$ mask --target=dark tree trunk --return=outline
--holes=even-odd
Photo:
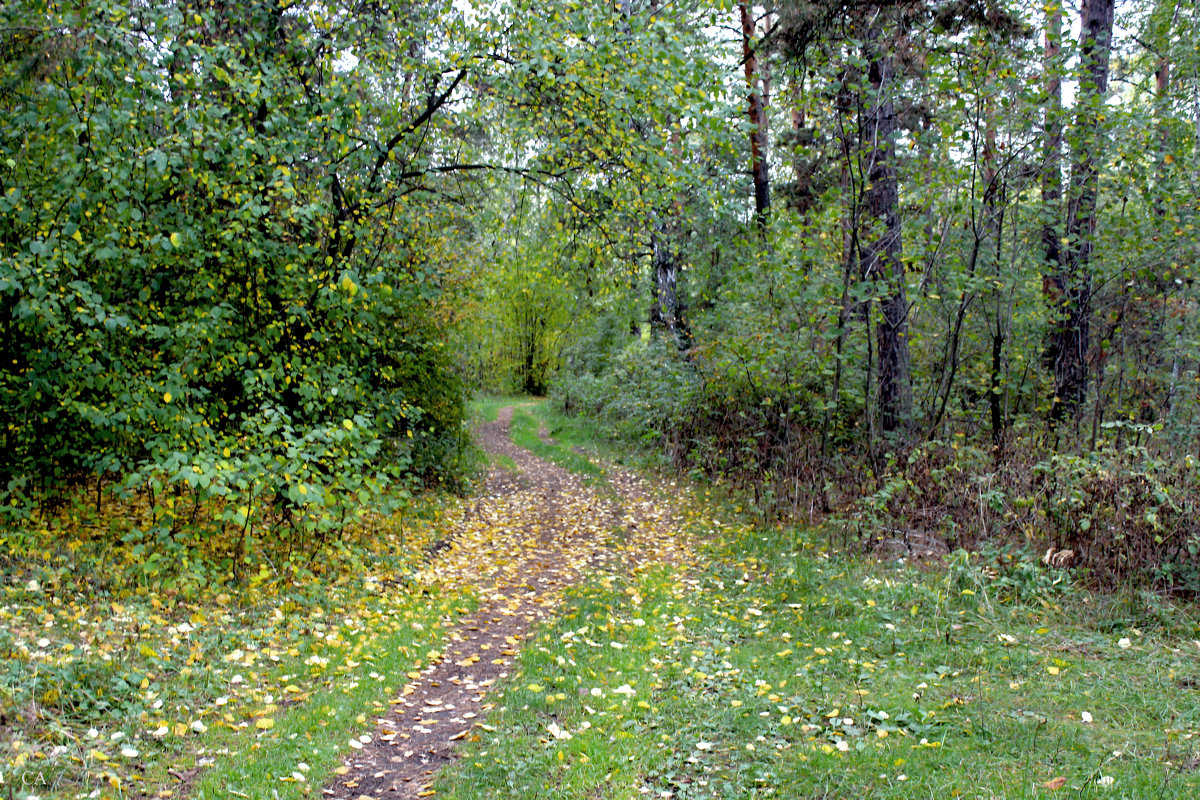
[[[681,258],[676,243],[679,236],[682,209],[680,200],[676,198],[669,205],[660,218],[651,222],[651,237],[652,265],[654,286],[650,320],[653,332],[664,330],[670,331],[679,349],[688,349],[691,345],[691,340],[684,316],[686,304],[681,301],[678,284]],[[671,154],[677,160],[682,159],[682,150],[677,129],[671,138]]]
[[[911,422],[912,404],[905,270],[902,258],[902,232],[899,214],[899,198],[893,138],[898,128],[892,100],[894,68],[892,55],[887,52],[882,23],[875,23],[868,33],[866,45],[871,93],[863,107],[862,140],[866,161],[863,223],[868,229],[862,240],[862,272],[868,280],[880,282],[886,287],[880,300],[881,316],[876,328],[878,355],[879,421],[883,432],[901,431]]]
[[[1076,144],[1073,148],[1071,183],[1068,203],[1065,237],[1067,242],[1060,258],[1060,267],[1052,277],[1050,289],[1060,311],[1051,333],[1049,352],[1053,363],[1055,387],[1051,416],[1052,423],[1069,416],[1077,418],[1088,391],[1088,367],[1087,360],[1091,315],[1092,277],[1090,263],[1094,246],[1098,189],[1097,157],[1102,143],[1100,116],[1107,88],[1115,0],[1085,0],[1081,9],[1081,31],[1080,46],[1082,73],[1076,122]]]
[[[1045,208],[1046,220],[1043,226],[1042,237],[1046,266],[1046,279],[1043,283],[1049,301],[1054,302],[1054,295],[1050,290],[1052,278],[1060,269],[1060,237],[1058,222],[1061,212],[1062,187],[1061,168],[1062,133],[1061,117],[1062,113],[1060,66],[1058,60],[1061,50],[1062,11],[1060,6],[1051,4],[1047,8],[1044,70],[1047,97],[1044,112],[1044,151],[1041,181],[1041,198]]]
[[[678,292],[678,256],[671,246],[671,237],[666,224],[658,223],[651,236],[652,265],[654,284],[650,320],[653,334],[663,331],[669,332],[678,346],[683,350],[690,346],[690,335],[684,319],[685,308],[680,302]]]
[[[985,144],[983,156],[984,164],[982,174],[985,187],[982,209],[985,235],[990,241],[993,257],[987,267],[987,275],[999,275],[1002,250],[1002,236],[1007,192],[1006,179],[1001,176],[998,167],[998,150],[996,140],[997,121],[995,104],[992,98],[985,100]],[[999,457],[1002,440],[1003,420],[1000,384],[1004,339],[1004,328],[1000,319],[995,320],[996,327],[992,333],[988,396],[989,416],[994,453]]]
[[[759,70],[755,44],[755,23],[749,4],[739,2],[743,41],[744,68],[748,92],[748,115],[750,124],[751,166],[755,199],[756,218],[761,226],[766,226],[770,207],[770,192],[768,168],[766,160],[767,134],[763,97],[759,89]]]

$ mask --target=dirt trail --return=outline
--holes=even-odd
[[[481,495],[472,501],[453,531],[449,544],[416,580],[421,584],[454,590],[469,586],[480,600],[478,611],[458,619],[443,642],[441,655],[390,701],[390,713],[376,718],[376,729],[362,748],[351,751],[335,781],[323,789],[323,796],[349,800],[397,800],[429,796],[431,783],[438,770],[452,759],[458,743],[473,736],[472,730],[493,706],[487,695],[496,681],[506,676],[529,629],[552,611],[563,589],[592,573],[634,571],[650,561],[690,560],[689,546],[677,535],[675,520],[652,499],[650,489],[632,473],[614,471],[609,477],[610,492],[586,486],[582,479],[514,445],[509,437],[512,408],[504,408],[495,422],[481,427],[476,436],[485,451],[510,457],[520,473],[492,469]]]

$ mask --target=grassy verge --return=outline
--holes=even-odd
[[[584,418],[565,415],[557,411],[549,400],[517,396],[482,396],[472,401],[469,410],[470,420],[476,425],[496,421],[499,409],[510,406],[514,408],[510,432],[515,444],[529,450],[539,457],[578,474],[597,479],[604,478],[604,471],[596,462],[597,458],[614,456],[605,446],[605,439],[593,423]],[[494,453],[489,459],[493,465],[515,472],[516,466],[511,459]]]
[[[508,395],[495,396],[489,395],[475,397],[468,403],[468,417],[470,424],[475,425],[496,421],[500,409],[509,406],[515,406],[530,403],[532,398],[522,396]]]
[[[410,593],[393,598],[381,597],[374,609],[376,616],[360,629],[362,634],[334,678],[277,721],[263,727],[261,717],[255,721],[258,730],[249,752],[239,759],[226,758],[204,773],[189,795],[200,800],[229,797],[236,791],[247,797],[299,798],[311,795],[314,788],[328,783],[347,749],[361,744],[375,726],[375,718],[387,714],[387,701],[397,698],[404,682],[414,677],[429,653],[422,651],[435,641],[441,616],[469,610],[461,598],[417,599]]]
[[[14,791],[46,797],[154,795],[179,791],[185,783],[196,797],[227,796],[226,786],[254,797],[294,797],[322,781],[380,699],[399,676],[419,667],[440,636],[439,619],[447,609],[470,604],[470,598],[450,597],[433,600],[407,581],[421,560],[425,545],[441,536],[452,508],[431,495],[408,507],[403,517],[372,518],[343,531],[337,548],[314,560],[310,571],[260,570],[242,582],[194,579],[175,585],[167,574],[147,581],[144,564],[84,526],[65,523],[46,530],[45,557],[22,559],[22,572],[0,586],[0,715],[0,774],[44,777]]]
[[[622,455],[613,449],[608,439],[594,422],[588,418],[580,416],[563,414],[551,400],[542,400],[527,408],[545,429],[549,437],[564,447],[590,456],[620,460]]]
[[[576,430],[550,426],[543,402],[530,408],[535,413],[530,413],[523,406],[514,409],[510,430],[510,434],[514,443],[530,451],[540,458],[556,464],[571,472],[597,479],[604,478],[604,470],[575,448],[582,446]]]
[[[697,575],[662,570],[630,583],[598,583],[575,590],[562,615],[543,629],[504,688],[503,704],[438,789],[440,797],[604,798],[653,797],[916,798],[1143,798],[1200,796],[1200,645],[1195,610],[1088,596],[1037,563],[1002,554],[985,564],[962,556],[942,570],[844,560],[795,543],[792,534],[721,528],[723,545]]]

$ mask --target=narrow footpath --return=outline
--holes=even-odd
[[[478,609],[457,619],[441,645],[442,649],[423,672],[408,674],[409,681],[396,697],[389,698],[389,714],[375,718],[376,730],[346,757],[334,781],[322,790],[325,797],[343,800],[399,800],[432,796],[433,777],[454,758],[457,744],[472,737],[494,705],[488,695],[497,682],[506,677],[531,629],[553,612],[564,589],[591,576],[634,572],[654,562],[691,561],[691,546],[678,534],[676,521],[637,475],[610,468],[607,485],[595,486],[513,444],[509,436],[512,407],[500,411],[497,421],[481,427],[476,436],[486,452],[510,458],[519,472],[492,469],[480,496],[472,500],[444,547],[415,581],[434,592],[467,590],[480,600]]]

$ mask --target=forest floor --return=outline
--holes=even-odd
[[[708,486],[638,482],[636,509],[651,510],[656,527],[628,546],[648,559],[673,541],[680,556],[582,576],[539,624],[524,634],[522,646],[489,696],[490,713],[464,741],[455,761],[425,790],[444,798],[804,798],[1111,798],[1200,797],[1200,629],[1195,606],[1144,593],[1096,595],[1074,582],[1074,574],[1040,565],[1037,554],[1015,550],[914,561],[835,552],[821,532],[755,522],[733,494]],[[592,493],[608,479],[619,499],[629,475],[595,452],[604,435],[575,418],[558,416],[545,403],[518,409],[511,428],[522,443],[590,478]],[[505,451],[520,471],[528,456]],[[590,455],[592,464],[571,462],[572,455]]]
[[[42,559],[26,558],[0,588],[0,798],[384,799],[397,798],[599,800],[780,797],[794,800],[1065,797],[1113,800],[1200,797],[1200,616],[1195,605],[1143,592],[1101,595],[1017,548],[920,560],[841,552],[821,530],[757,520],[731,490],[631,470],[588,422],[556,414],[545,402],[494,400],[475,404],[479,440],[492,465],[480,490],[469,500],[429,495],[392,518],[367,518],[346,540],[357,549],[307,576],[261,569],[240,587],[162,576],[94,531],[106,521],[81,514],[46,527]]]
[[[647,486],[631,472],[614,473],[603,489],[585,484],[583,478],[512,444],[509,429],[514,409],[504,406],[494,421],[481,425],[476,440],[490,457],[506,466],[491,468],[481,492],[428,568],[414,578],[418,584],[466,590],[479,598],[479,608],[448,626],[443,650],[389,704],[389,713],[376,717],[376,732],[362,737],[362,747],[351,750],[323,795],[334,798],[417,798],[431,795],[434,776],[452,758],[459,741],[480,739],[473,731],[496,706],[490,695],[497,681],[509,678],[515,656],[537,625],[552,615],[565,587],[607,575],[633,576],[653,562],[686,562],[691,551],[674,526],[670,513],[650,498]],[[549,439],[544,426],[538,438]]]

